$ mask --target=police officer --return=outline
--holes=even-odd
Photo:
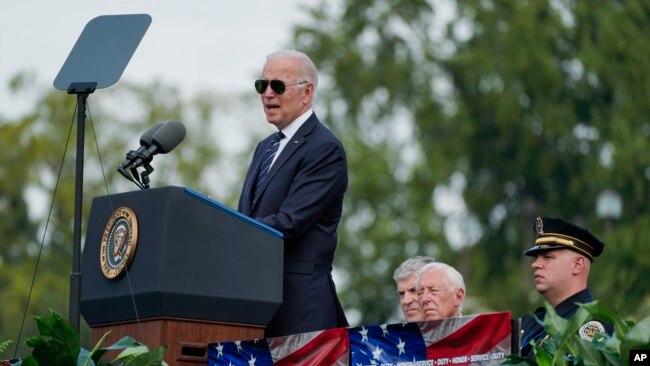
[[[559,218],[537,217],[533,227],[536,237],[535,245],[523,253],[535,258],[531,266],[534,273],[535,287],[545,300],[553,306],[557,314],[565,318],[570,318],[580,307],[575,303],[587,303],[593,300],[587,285],[590,267],[594,258],[602,253],[604,244],[588,231],[574,224],[565,221]],[[535,316],[543,321],[545,314],[545,309],[541,307],[535,310],[534,316],[528,315],[522,318],[521,355],[525,357],[531,357],[532,348],[529,344],[531,340],[539,340],[546,337],[546,333],[543,327],[535,320]],[[596,332],[612,334],[611,324],[595,320],[591,320],[583,325],[578,332],[583,339],[590,340]]]

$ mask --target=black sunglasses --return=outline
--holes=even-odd
[[[254,85],[256,90],[259,94],[263,94],[266,90],[269,85],[274,92],[278,94],[283,94],[288,86],[292,86],[299,85],[307,83],[307,81],[302,81],[298,83],[292,84],[286,84],[280,80],[256,80]]]

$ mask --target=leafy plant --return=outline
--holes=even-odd
[[[2,354],[12,342],[11,340],[7,340],[0,342],[0,354]],[[7,361],[2,361],[2,358],[0,358],[0,365],[4,365],[6,362]]]
[[[164,346],[151,351],[147,346],[137,342],[132,338],[127,336],[112,345],[105,347],[100,347],[109,333],[104,334],[91,351],[80,346],[79,335],[68,322],[53,311],[51,311],[50,316],[46,318],[35,316],[39,334],[26,340],[26,344],[33,349],[32,355],[14,365],[21,366],[37,366],[41,365],[54,366],[68,366],[72,365],[89,366],[128,365],[132,366],[149,365],[167,365],[163,359],[168,348]],[[113,361],[102,360],[108,351],[122,350]]]
[[[549,337],[541,341],[530,341],[533,346],[534,358],[527,359],[514,355],[509,356],[503,365],[538,365],[542,366],[559,365],[573,366],[578,365],[627,365],[630,349],[650,349],[650,316],[637,323],[624,319],[606,307],[599,305],[596,301],[585,304],[579,304],[580,308],[571,318],[565,319],[558,315],[550,304],[545,303],[546,313],[543,325]],[[591,319],[596,319],[612,323],[615,331],[611,335],[597,333],[590,342],[579,337],[578,331],[582,325]]]
[[[6,340],[1,342],[0,343],[0,353],[4,352],[7,348],[12,342],[11,340]]]
[[[0,353],[4,352],[7,348],[12,342],[11,340],[6,340],[1,342],[0,343]]]

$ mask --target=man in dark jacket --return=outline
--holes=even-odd
[[[317,84],[317,71],[312,61],[303,53],[289,50],[277,52],[268,56],[260,80],[255,81],[255,87],[260,96],[266,120],[276,128],[275,133],[260,142],[255,151],[241,193],[238,210],[282,232],[284,239],[283,303],[267,325],[265,337],[274,337],[345,326],[348,324],[338,299],[331,274],[334,255],[337,244],[337,228],[341,217],[343,200],[348,184],[346,155],[342,145],[332,132],[321,123],[312,109],[312,103]]]
[[[594,258],[602,253],[604,244],[588,231],[576,225],[558,218],[538,217],[533,227],[536,237],[535,245],[523,254],[536,258],[531,265],[534,272],[534,278],[536,289],[554,308],[557,314],[565,318],[571,317],[578,309],[577,303],[587,303],[593,300],[587,284],[590,268]],[[545,309],[541,307],[536,309],[533,315],[528,315],[522,318],[521,344],[521,356],[530,357],[532,352],[530,342],[544,339],[547,335],[543,326],[536,321],[535,317],[543,321],[545,314]],[[591,340],[597,332],[611,334],[612,330],[611,324],[591,319],[580,328],[579,333],[583,339]]]

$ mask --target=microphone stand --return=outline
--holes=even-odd
[[[85,118],[87,97],[96,90],[97,82],[76,82],[70,84],[67,90],[68,94],[77,94],[77,133],[75,187],[73,241],[73,262],[72,271],[70,275],[69,312],[69,321],[78,333],[80,326],[81,269],[80,271],[81,239],[82,202],[83,186],[84,152]]]
[[[147,162],[144,166],[145,172],[144,170],[141,174],[141,179],[143,187],[143,189],[148,189],[151,187],[149,186],[150,180],[149,176],[154,170],[154,168],[148,163]]]
[[[138,186],[138,188],[143,189],[145,189],[143,187],[138,180],[133,178],[124,168],[125,167],[122,166],[118,167],[118,170],[122,176],[123,176],[128,180],[132,182]]]
[[[151,188],[149,187],[150,180],[149,176],[154,170],[154,169],[149,162],[145,162],[144,169],[146,170],[141,173],[139,173],[136,166],[130,166],[131,177],[125,171],[118,169],[124,176],[138,186],[142,190]]]

